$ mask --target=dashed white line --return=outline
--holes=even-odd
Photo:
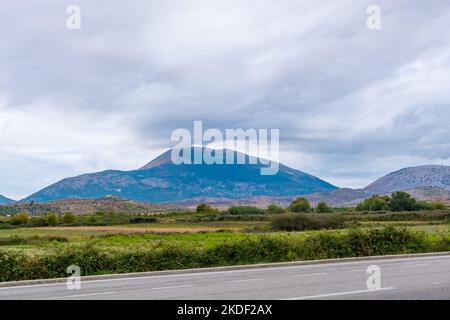
[[[193,287],[195,285],[180,285],[176,286],[172,286],[160,287],[150,288],[153,290],[158,290],[173,289],[189,287]]]
[[[398,267],[406,268],[410,267],[429,266],[429,264],[407,264],[409,265],[404,265]]]
[[[311,273],[307,274],[303,274],[293,275],[293,277],[303,277],[314,276],[325,275],[328,273]]]
[[[370,293],[384,291],[393,290],[396,288],[392,287],[386,287],[388,288],[383,288],[372,290],[368,289],[364,290],[350,291],[333,293],[323,294],[317,295],[305,296],[290,298],[284,300],[300,300],[313,299],[329,297],[347,295],[365,293]]]
[[[253,279],[248,279],[236,280],[228,281],[228,283],[236,283],[243,282],[256,281],[263,280],[263,278],[257,278]]]
[[[81,294],[75,295],[63,296],[63,298],[72,298],[81,297],[97,295],[102,295],[113,294],[116,292],[111,291],[109,292],[103,292],[91,293]]]

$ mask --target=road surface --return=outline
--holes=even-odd
[[[450,299],[450,256],[432,256],[428,257],[398,258],[383,260],[328,263],[295,266],[188,273],[82,281],[80,290],[69,290],[65,283],[32,285],[0,288],[0,299],[146,299],[182,299],[197,300],[218,299],[222,300],[233,299],[248,299],[252,300],[269,299],[433,299]],[[380,289],[368,289],[367,282],[369,275],[366,268],[376,264],[380,269]]]

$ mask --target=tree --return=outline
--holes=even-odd
[[[11,217],[11,224],[18,225],[25,225],[30,219],[29,215],[27,213],[21,212],[23,213],[20,213]]]
[[[218,210],[209,205],[204,203],[200,204],[196,207],[196,212],[199,213],[214,213]]]
[[[396,192],[392,194],[389,205],[392,211],[413,211],[417,209],[417,202],[415,198],[411,197],[411,195],[405,192]]]
[[[271,204],[267,207],[267,211],[270,213],[283,213],[285,210],[280,206],[275,204]]]
[[[73,213],[68,212],[64,214],[62,218],[63,223],[68,224],[75,222],[75,217]]]
[[[48,225],[52,226],[56,226],[58,221],[57,215],[54,213],[52,212],[47,214],[47,221]]]
[[[309,201],[307,199],[300,197],[298,198],[297,198],[290,204],[289,209],[290,211],[295,212],[310,212],[310,208],[311,209]]]
[[[318,213],[329,213],[333,212],[333,209],[330,207],[324,202],[319,202],[316,207],[315,211]]]
[[[383,196],[375,195],[371,197],[366,199],[362,202],[357,205],[355,209],[357,211],[385,211],[390,209],[389,204],[390,200],[389,196]]]
[[[446,210],[447,208],[446,204],[442,202],[431,202],[421,201],[417,201],[416,206],[416,210]]]

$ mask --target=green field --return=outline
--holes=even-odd
[[[352,212],[320,214],[316,213],[303,214],[299,213],[278,214],[240,215],[231,216],[223,212],[201,214],[190,212],[163,215],[151,223],[113,223],[121,219],[105,220],[103,214],[97,219],[81,217],[69,224],[59,223],[53,226],[29,227],[25,224],[12,227],[5,224],[5,217],[0,230],[0,281],[5,281],[66,276],[66,268],[70,265],[79,265],[84,275],[205,267],[270,262],[289,261],[409,253],[445,251],[450,250],[450,211],[359,214]],[[287,220],[303,231],[290,231],[276,230],[276,226],[285,226]],[[283,223],[274,224],[277,219]]]

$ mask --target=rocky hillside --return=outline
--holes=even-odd
[[[96,173],[82,175],[77,177],[67,178],[41,190],[24,200],[29,201],[45,202],[69,198],[77,198],[82,199],[99,198],[110,195],[141,201],[158,202],[177,202],[199,197],[212,198],[243,199],[261,196],[291,196],[321,192],[334,191],[336,187],[316,177],[280,164],[278,173],[274,175],[261,175],[262,164],[249,164],[249,156],[245,155],[246,164],[194,164],[185,164],[177,165],[173,164],[170,158],[170,150],[157,158],[139,170],[127,171],[110,170]],[[239,153],[235,152],[233,156],[237,157]]]
[[[362,189],[340,189],[327,193],[318,193],[305,196],[314,204],[320,201],[324,201],[333,206],[352,206],[375,194],[388,195],[396,191],[406,191],[419,200],[426,201],[441,201],[450,204],[450,166],[441,166],[427,165],[429,166],[410,167],[393,172],[379,179]]]
[[[151,203],[134,201],[111,196],[98,199],[67,199],[43,203],[29,202],[19,202],[12,204],[0,206],[0,214],[12,214],[20,212],[26,212],[31,215],[44,214],[49,212],[62,213],[70,212],[76,214],[85,214],[99,212],[99,211],[106,212],[126,213],[135,214],[146,214],[170,212],[184,210],[181,206]]]
[[[377,180],[363,189],[371,193],[387,193],[395,191],[409,190],[426,187],[433,187],[446,190],[450,190],[450,166],[439,166],[431,165],[427,166],[423,166],[406,168],[389,174]]]

